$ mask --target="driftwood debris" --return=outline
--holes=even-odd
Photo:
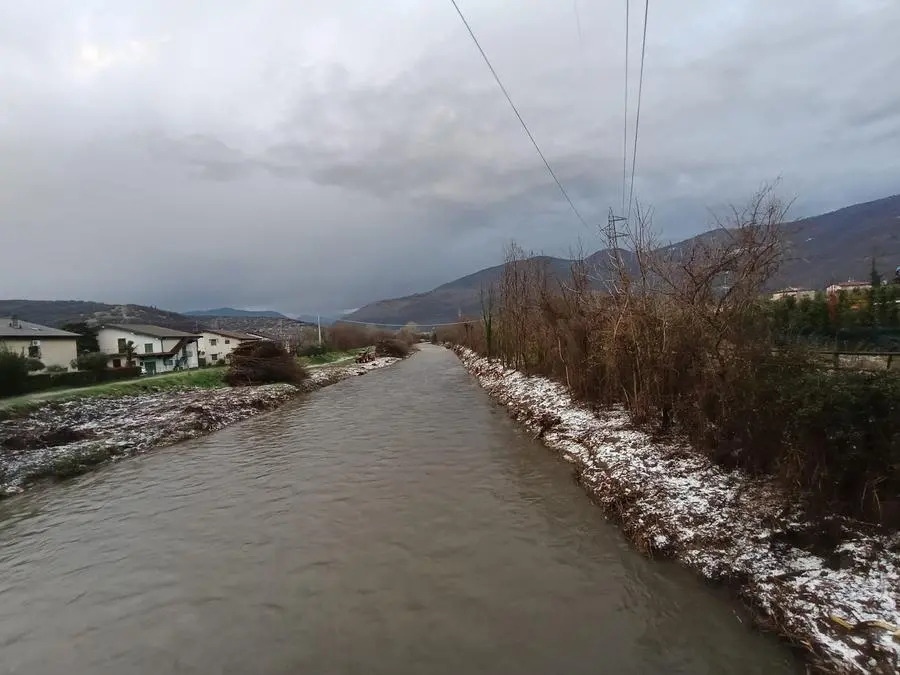
[[[365,363],[370,362],[375,360],[376,356],[374,351],[372,348],[368,348],[358,354],[355,358],[355,363]]]

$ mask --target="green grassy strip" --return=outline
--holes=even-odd
[[[298,361],[305,366],[309,366],[329,364],[341,360],[348,360],[364,350],[362,349],[354,349],[346,351],[334,351],[319,355],[304,357],[298,357]]]
[[[184,371],[144,377],[137,379],[100,384],[88,387],[41,392],[0,400],[0,408],[7,412],[18,411],[37,406],[49,401],[64,401],[86,397],[114,397],[144,394],[170,390],[180,390],[198,388],[214,388],[224,386],[225,368],[214,367],[188,371]]]

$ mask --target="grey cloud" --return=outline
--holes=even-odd
[[[418,291],[498,261],[505,242],[514,237],[527,248],[564,256],[581,237],[588,250],[599,244],[592,227],[622,202],[622,5],[614,2],[579,3],[583,40],[579,41],[571,4],[524,0],[513,7],[501,0],[459,1],[556,172],[590,225],[587,231],[570,212],[448,3],[390,0],[373,12],[371,3],[218,3],[214,11],[174,0],[122,0],[97,13],[90,3],[49,0],[45,3],[5,3],[0,12],[0,223],[16,235],[20,261],[0,269],[4,294],[145,302],[177,309],[224,305],[273,306],[288,311],[360,305],[380,297]],[[900,69],[900,52],[894,46],[900,6],[891,0],[734,0],[652,4],[635,187],[640,202],[652,205],[664,239],[677,239],[704,229],[709,209],[746,198],[762,181],[780,176],[799,216],[894,192],[900,178],[900,95],[889,84]],[[638,51],[633,51],[630,99],[633,131]],[[25,274],[36,259],[58,270],[53,276]]]

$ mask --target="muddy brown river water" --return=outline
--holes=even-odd
[[[520,430],[493,404],[448,350],[427,346],[414,358],[382,371],[351,379],[212,435],[112,465],[93,474],[0,503],[0,672],[32,675],[287,674],[614,674],[727,673],[773,675],[798,672],[794,657],[772,637],[754,632],[736,604],[673,564],[648,560],[636,553],[572,479],[570,467]]]

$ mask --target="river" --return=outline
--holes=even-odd
[[[571,468],[522,431],[486,396],[449,351],[428,345],[413,358],[385,370],[343,382],[212,435],[118,463],[69,482],[0,503],[0,672],[32,675],[285,674],[531,674],[796,673],[798,667],[789,651],[773,638],[754,632],[735,604],[672,563],[647,560],[634,551],[571,478]]]

